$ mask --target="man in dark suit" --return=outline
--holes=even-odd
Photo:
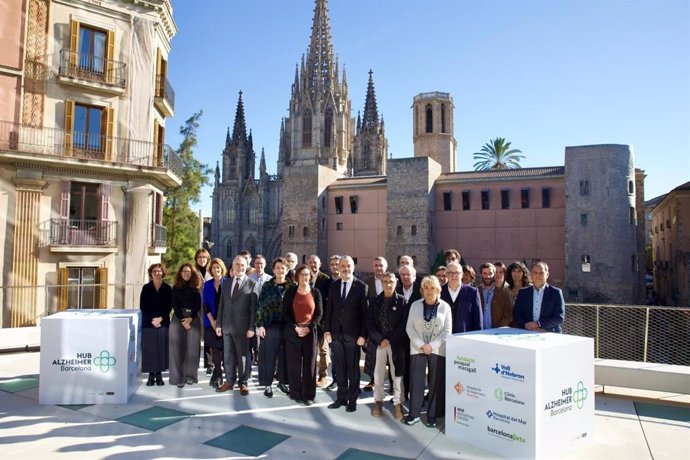
[[[332,281],[330,277],[324,273],[320,271],[321,265],[321,260],[317,255],[313,254],[309,256],[307,264],[311,273],[310,283],[312,287],[320,292],[324,308],[325,308],[328,296],[328,292]],[[317,357],[317,386],[321,387],[325,385],[327,381],[328,356],[329,354],[328,346],[324,346],[324,330],[325,314],[322,319],[317,328],[317,333],[318,343],[317,348],[318,352]]]
[[[513,313],[513,326],[519,328],[535,331],[561,333],[564,319],[564,300],[561,289],[551,286],[546,283],[549,275],[548,266],[545,262],[537,262],[531,266],[531,275],[534,286],[523,288],[519,291],[515,303]]]
[[[512,313],[513,308],[509,293],[501,286],[496,285],[496,266],[491,263],[485,263],[480,266],[479,270],[482,281],[480,289],[480,294],[483,316],[483,328],[488,329],[509,326],[512,321]]]
[[[448,303],[451,308],[453,324],[452,333],[461,333],[478,330],[482,330],[482,312],[480,299],[480,295],[477,288],[470,285],[461,284],[462,269],[459,263],[455,262],[450,262],[446,268],[446,274],[448,278],[448,283],[442,287],[441,295],[441,299]]]
[[[342,256],[339,265],[339,279],[331,284],[328,295],[324,336],[333,351],[338,389],[336,401],[327,407],[334,410],[346,404],[348,413],[356,411],[360,377],[359,360],[361,352],[361,348],[364,344],[367,336],[366,319],[368,305],[367,288],[365,283],[353,276],[354,270],[354,260],[349,256]]]
[[[245,396],[249,393],[247,384],[251,374],[251,368],[248,364],[247,356],[248,350],[248,340],[254,336],[254,327],[256,320],[256,312],[257,296],[256,282],[246,275],[247,261],[244,256],[236,256],[233,261],[233,277],[224,282],[218,309],[216,334],[223,337],[224,355],[224,360],[226,372],[226,382],[220,387],[216,389],[217,393],[233,389],[236,377],[239,381],[240,393]]]

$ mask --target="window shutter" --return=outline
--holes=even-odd
[[[113,239],[114,233],[114,229],[112,229],[109,220],[109,210],[111,190],[111,184],[101,184],[98,189],[99,207],[98,212],[99,220],[98,224],[100,238],[99,239],[101,244],[107,244]]]
[[[59,233],[57,240],[62,244],[67,244],[68,242],[70,203],[70,195],[71,183],[68,181],[61,181],[61,195],[60,210]]]
[[[154,131],[153,136],[154,152],[154,156],[152,166],[156,167],[160,165],[160,159],[159,136],[159,124],[157,120],[154,120]]]
[[[155,80],[155,94],[154,92],[155,97],[162,97],[162,83],[159,77],[161,73],[161,68],[162,56],[160,48],[156,48],[156,57]]]
[[[68,268],[59,268],[58,273],[58,311],[62,311],[67,308],[68,298]]]
[[[79,40],[79,35],[80,23],[75,20],[70,20],[69,62],[70,70],[71,70],[70,74],[74,75],[78,60]]]
[[[101,117],[102,121],[102,137],[104,138],[102,144],[100,144],[104,146],[104,159],[107,161],[112,161],[113,140],[114,118],[114,108],[103,108]]]
[[[64,133],[64,147],[65,149],[64,156],[72,156],[73,144],[74,115],[75,106],[75,102],[71,100],[65,100],[65,110]]]
[[[103,309],[107,309],[108,269],[106,268],[96,268],[96,285],[96,308]]]
[[[106,82],[111,83],[115,83],[115,76],[113,70],[114,59],[115,53],[115,32],[110,30],[107,31],[106,46]]]

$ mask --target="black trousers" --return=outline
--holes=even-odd
[[[410,400],[409,415],[412,417],[419,417],[424,400],[424,394],[426,379],[426,372],[428,367],[428,377],[429,387],[427,417],[443,417],[445,412],[445,357],[434,354],[427,355],[423,354],[412,354],[410,360],[411,364],[410,369]]]
[[[359,393],[360,373],[359,360],[361,352],[361,347],[356,344],[356,340],[346,341],[342,334],[336,334],[333,338],[331,345],[335,370],[335,378],[338,386],[337,395],[338,400],[350,403],[356,401]]]
[[[279,383],[287,384],[288,380],[285,363],[285,352],[283,336],[284,326],[283,322],[282,323],[272,324],[265,328],[266,332],[265,338],[261,339],[261,343],[259,349],[259,361],[258,370],[259,384],[262,386],[270,386],[277,371]]]
[[[285,349],[288,379],[290,392],[290,397],[295,400],[314,400],[316,393],[316,363],[315,358],[317,350],[317,338],[313,331],[304,337],[296,337],[285,341]]]

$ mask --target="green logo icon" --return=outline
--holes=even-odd
[[[116,363],[116,358],[112,356],[107,350],[102,350],[99,355],[95,357],[94,362],[95,366],[97,366],[103,373],[107,373]]]
[[[504,392],[502,388],[498,388],[494,391],[494,395],[497,400],[502,401],[504,397]]]
[[[588,395],[588,391],[585,387],[582,381],[579,381],[573,395],[573,399],[576,403],[578,409],[582,409],[586,400]]]

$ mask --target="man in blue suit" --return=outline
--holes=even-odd
[[[513,326],[533,331],[561,333],[564,316],[564,300],[561,289],[546,284],[549,275],[548,266],[545,262],[539,261],[531,266],[531,275],[534,286],[523,288],[519,291],[515,303],[513,313]]]

